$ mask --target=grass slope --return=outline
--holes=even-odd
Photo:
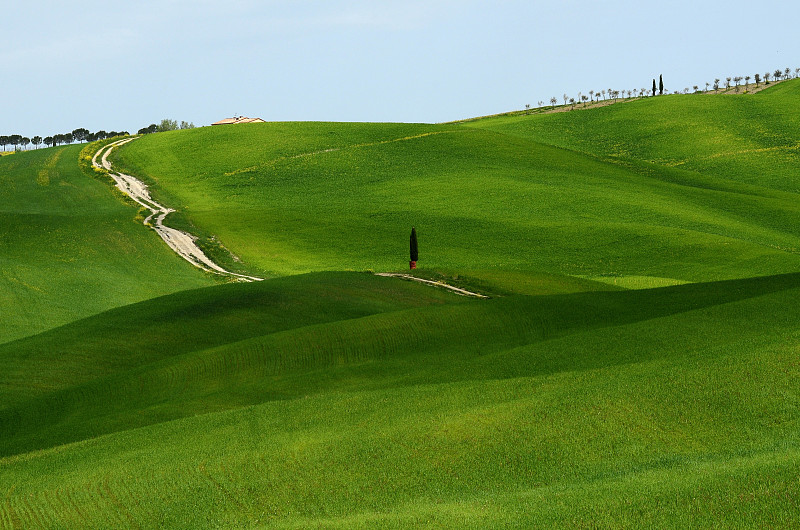
[[[40,332],[104,310],[183,289],[214,284],[213,280],[197,273],[192,266],[175,257],[148,229],[133,220],[137,210],[115,198],[108,186],[83,174],[77,165],[81,146],[76,145],[17,153],[0,159],[0,316],[0,343]]]
[[[399,269],[405,264],[409,225],[420,231],[422,275],[442,276],[493,294],[490,300],[473,300],[408,282],[354,272],[320,272],[181,292],[112,310],[0,346],[0,525],[14,527],[465,527],[732,527],[798,527],[800,333],[796,172],[798,81],[786,82],[753,96],[667,96],[578,113],[491,118],[447,125],[288,123],[198,129],[145,136],[117,151],[116,162],[151,183],[160,200],[183,211],[172,222],[196,228],[210,247],[223,242],[247,267],[278,275],[309,271]]]
[[[728,114],[750,116],[761,111],[745,108],[770,98],[796,105],[790,94],[799,84],[788,82],[754,96],[669,97],[611,106],[594,111],[476,121],[465,125],[306,124],[263,124],[234,129],[208,128],[144,137],[119,150],[118,163],[151,182],[186,214],[186,219],[214,234],[246,262],[280,275],[317,269],[394,270],[404,267],[409,226],[415,225],[420,235],[422,266],[440,271],[541,272],[621,281],[622,286],[650,286],[781,273],[797,270],[800,239],[796,221],[800,202],[790,186],[772,187],[772,182],[799,164],[793,159],[764,176],[744,164],[733,173],[716,169],[701,172],[689,164],[663,164],[665,155],[647,157],[643,143],[668,152],[676,142],[675,154],[690,148],[706,129],[696,130],[687,138],[680,124],[704,105],[708,128],[732,130],[740,124]],[[631,156],[623,158],[576,152],[577,147],[557,140],[575,137],[574,143],[604,137],[598,144],[619,145]],[[697,150],[699,161],[743,147],[723,134]],[[762,124],[775,130],[792,131],[793,118],[783,119],[777,110]],[[651,140],[653,127],[661,135]],[[647,124],[634,129],[637,120]]]
[[[6,441],[30,443],[29,435],[38,431],[61,443],[52,425],[61,421],[65,433],[106,422],[107,436],[0,459],[6,502],[0,506],[0,521],[21,526],[268,526],[305,527],[554,525],[589,526],[796,524],[798,441],[797,341],[800,336],[800,315],[790,310],[800,293],[800,275],[783,276],[642,290],[467,301],[439,292],[419,306],[319,324],[302,325],[198,352],[168,356],[142,370],[121,370],[112,378],[68,388],[55,403],[45,395],[33,400],[63,407],[37,416],[22,404],[17,425],[3,413]],[[371,297],[388,286],[418,297],[417,285],[353,274],[314,277],[318,285],[366,288]],[[156,423],[141,419],[180,408],[182,419]],[[329,299],[323,305],[350,307],[350,301]],[[261,303],[229,309],[256,311]]]
[[[668,168],[679,168],[692,173],[674,173],[687,177],[694,172],[697,184],[704,182],[712,188],[714,182],[727,183],[729,192],[740,189],[752,194],[758,192],[769,197],[771,189],[797,193],[800,189],[800,177],[796,171],[800,163],[800,80],[788,81],[753,95],[719,95],[709,94],[675,95],[644,99],[602,108],[589,112],[560,113],[528,118],[492,118],[473,122],[468,125],[513,135],[589,154],[615,162],[637,160]],[[665,180],[673,181],[672,173],[666,171]]]

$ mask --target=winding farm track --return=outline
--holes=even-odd
[[[166,207],[153,200],[146,185],[135,177],[114,171],[108,158],[111,150],[137,139],[133,137],[116,141],[103,147],[96,152],[92,159],[92,166],[107,170],[115,182],[117,188],[137,203],[152,212],[142,223],[154,229],[167,244],[171,248],[180,256],[198,268],[221,275],[232,277],[241,281],[262,281],[262,278],[244,275],[228,271],[215,263],[196,245],[195,240],[190,234],[164,225],[163,222],[167,215],[175,210]],[[400,278],[450,290],[460,295],[481,298],[488,298],[487,296],[452,286],[442,282],[425,279],[406,274],[394,273],[376,273],[377,276]]]
[[[414,281],[428,285],[446,289],[463,296],[469,296],[486,299],[488,296],[478,293],[473,292],[450,285],[443,282],[416,277],[412,275],[399,273],[374,273],[378,276],[400,278],[411,281]]]
[[[150,211],[150,215],[144,220],[144,224],[154,229],[167,244],[171,248],[180,256],[195,266],[206,271],[234,278],[243,281],[261,281],[261,278],[239,274],[226,270],[215,263],[196,245],[195,240],[190,234],[164,225],[163,221],[167,215],[175,210],[166,207],[153,200],[146,185],[134,177],[121,173],[113,171],[108,156],[113,149],[137,138],[128,138],[108,144],[96,152],[92,159],[92,165],[107,170],[116,183],[116,187],[136,202]]]

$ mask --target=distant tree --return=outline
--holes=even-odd
[[[177,120],[166,119],[162,119],[158,127],[157,132],[163,132],[177,130],[179,126]]]
[[[564,105],[566,105],[569,99],[569,98],[566,93],[564,94],[563,95]]]
[[[72,131],[73,140],[80,143],[86,141],[86,137],[91,132],[87,129],[83,128],[79,128]]]
[[[773,74],[773,78],[777,81],[781,79],[782,74],[780,69],[776,69],[774,73]]]
[[[48,146],[55,146],[54,141],[52,136],[48,136],[43,139],[43,143]]]
[[[65,143],[70,144],[74,141],[74,138],[71,132],[70,133],[66,133],[63,135]]]
[[[589,97],[585,95],[581,95],[581,98],[584,104],[584,108],[586,106],[586,102],[589,98]]]
[[[767,71],[767,72],[764,73],[764,76],[765,84],[769,84],[769,80],[771,76],[771,73]]]
[[[754,76],[754,80],[756,85],[756,87],[758,87],[761,80],[760,74],[756,73]]]
[[[732,78],[730,77],[726,77],[726,82],[725,87],[726,85],[726,90],[730,88],[730,86]]]
[[[109,138],[108,134],[105,130],[102,130],[95,132],[95,137],[99,140],[103,140]]]
[[[557,98],[554,96],[555,97],[551,97],[550,102],[552,106],[556,106],[557,102]]]
[[[417,234],[415,228],[416,227],[412,227],[410,238],[410,256],[411,268],[415,268],[416,264],[418,260],[418,245]]]
[[[42,141],[42,137],[37,135],[32,138],[31,141],[35,147],[36,148],[38,149],[38,146],[41,145]]]
[[[592,101],[593,102],[594,102],[594,98],[593,100],[594,94],[594,90],[590,90],[589,92],[590,98]]]
[[[708,92],[710,84],[711,83],[707,82],[705,84],[705,92]]]
[[[538,102],[538,106],[540,109],[543,105],[545,103],[541,100],[539,100]]]
[[[745,87],[747,87],[751,78],[752,77],[748,75],[744,77],[745,81]]]
[[[720,84],[720,80],[719,78],[715,78],[713,88],[714,86],[715,94],[719,89]]]
[[[27,150],[27,147],[31,142],[30,138],[26,137],[22,137],[20,141],[20,145],[25,149]]]
[[[607,99],[606,98],[606,91],[604,88],[601,92],[602,94],[603,100]]]
[[[0,135],[0,142],[3,146],[3,151],[6,151],[6,146],[11,143],[10,142],[9,136],[5,135]]]
[[[800,67],[796,68],[795,69],[795,78],[796,78],[800,77]]]
[[[656,82],[654,78],[652,81],[652,96],[655,96],[656,94]]]
[[[627,90],[628,99],[629,98],[630,98],[632,94],[632,90]]]
[[[663,95],[664,88],[662,75],[660,73],[659,80],[659,95]]]
[[[15,150],[17,150],[19,145],[20,145],[22,140],[22,136],[18,134],[14,134],[10,136],[10,143],[15,146]]]
[[[785,79],[789,79],[791,71],[789,67],[788,67],[784,69]]]
[[[570,104],[572,109],[574,109],[575,103],[575,98],[569,98],[569,102]]]
[[[528,109],[530,109],[530,104],[526,104],[525,107],[526,111]],[[182,124],[186,123],[187,122],[182,122]],[[181,127],[182,129],[185,127]]]

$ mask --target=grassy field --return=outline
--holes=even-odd
[[[797,163],[795,159],[764,174],[751,169],[760,157],[758,152],[730,171],[676,163],[683,149],[705,142],[708,149],[698,148],[698,165],[715,153],[722,155],[764,143],[753,126],[745,127],[742,142],[729,132],[706,141],[701,130],[684,135],[680,124],[699,114],[693,107],[708,104],[707,121],[718,115],[721,122],[706,129],[735,130],[744,117],[758,111],[730,111],[728,107],[793,105],[797,83],[787,83],[753,96],[672,96],[611,106],[594,111],[480,121],[465,125],[263,124],[239,130],[212,128],[143,137],[118,152],[118,163],[157,185],[167,204],[179,204],[188,221],[216,235],[235,254],[266,273],[282,274],[322,270],[395,270],[405,267],[409,226],[415,225],[420,236],[421,264],[430,269],[446,271],[535,272],[602,278],[630,277],[643,286],[772,274],[796,270],[800,243],[796,220],[799,206],[791,184],[771,185]],[[613,160],[594,151],[575,152],[599,136],[598,145],[627,145],[631,156]],[[793,131],[791,117],[784,124],[770,114],[764,124],[776,122],[772,131]],[[577,146],[562,145],[541,131],[573,139]],[[674,144],[674,160],[651,152],[657,148],[669,153]],[[666,122],[658,139],[650,139],[659,123]],[[644,125],[631,132],[638,115]],[[598,121],[595,130],[584,123]]]
[[[800,329],[798,103],[799,81],[787,81],[756,94],[663,96],[578,112],[495,117],[444,125],[289,123],[203,128],[144,136],[115,152],[115,163],[150,183],[160,201],[181,211],[171,222],[194,230],[239,269],[271,277],[253,284],[221,284],[170,256],[157,237],[132,221],[136,211],[74,168],[75,148],[21,154],[1,160],[25,186],[5,191],[15,227],[4,236],[1,259],[24,264],[52,291],[38,303],[51,321],[39,330],[24,319],[0,347],[0,527],[279,527],[288,528],[431,527],[797,527],[800,523]],[[91,237],[87,214],[115,219],[135,250],[86,254],[86,276],[73,280],[84,291],[127,262],[134,296],[124,300],[111,290],[71,299],[69,314],[51,302],[69,284],[62,275],[46,281],[57,239],[44,228],[33,230],[49,244],[22,247],[20,214],[34,208],[60,211],[58,221],[74,238]],[[367,272],[405,269],[411,225],[420,233],[420,276],[439,278],[491,295],[483,301]],[[52,185],[33,184],[55,155],[81,195],[47,194]]]
[[[0,343],[40,332],[108,309],[193,287],[215,284],[213,279],[198,275],[191,266],[178,258],[144,226],[134,221],[137,209],[118,201],[104,183],[89,178],[78,167],[78,155],[83,146],[75,145],[19,153],[0,159],[0,316]]]
[[[800,294],[800,274],[642,290],[468,300],[398,280],[386,280],[358,273],[337,273],[233,287],[264,292],[216,313],[224,321],[235,322],[248,312],[255,337],[201,338],[210,319],[204,310],[192,315],[168,309],[186,307],[184,299],[241,301],[229,286],[179,295],[121,310],[90,324],[98,330],[137,311],[142,317],[161,312],[160,327],[180,321],[182,330],[198,338],[198,350],[176,349],[166,336],[167,354],[150,353],[128,367],[93,339],[77,334],[63,346],[56,361],[65,375],[75,373],[75,356],[106,367],[91,382],[39,380],[36,396],[24,388],[8,390],[3,400],[17,403],[0,414],[6,457],[0,459],[6,500],[0,511],[0,521],[21,526],[335,526],[344,527],[434,525],[457,526],[540,525],[592,526],[797,524],[798,404],[800,314],[788,310]],[[266,300],[309,287],[326,295],[316,311],[292,323],[278,322]],[[136,328],[123,331],[120,339],[133,351],[124,361],[149,347]],[[361,290],[361,298],[334,296],[343,291]]]

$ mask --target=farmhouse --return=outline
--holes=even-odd
[[[212,124],[213,125],[237,124],[248,123],[266,123],[264,119],[258,118],[250,118],[242,116],[237,116],[239,117],[226,118]]]

